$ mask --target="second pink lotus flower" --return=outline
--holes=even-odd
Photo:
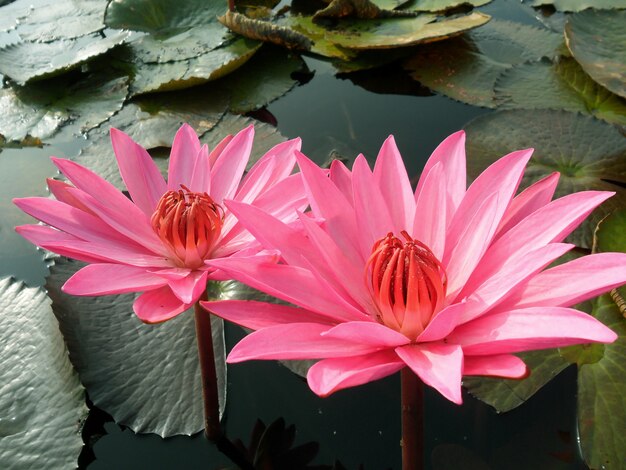
[[[267,250],[279,250],[282,264],[259,257],[212,259],[206,263],[230,276],[296,306],[248,301],[207,302],[202,304],[217,315],[257,331],[244,338],[229,354],[229,363],[255,359],[322,359],[309,369],[308,382],[312,390],[321,396],[381,378],[407,367],[451,401],[461,403],[461,381],[464,374],[518,378],[527,375],[527,366],[512,353],[590,342],[613,342],[617,335],[593,317],[568,307],[626,282],[626,254],[608,253],[586,256],[552,268],[545,268],[574,246],[563,241],[595,207],[613,194],[588,190],[552,200],[559,174],[552,174],[515,196],[531,151],[516,151],[495,162],[466,189],[464,135],[461,131],[447,138],[430,157],[414,193],[394,140],[390,137],[383,145],[372,172],[363,155],[358,157],[351,172],[341,162],[333,162],[329,175],[300,153],[298,158],[312,214],[300,214],[300,228],[288,225],[261,208],[230,200],[225,205]]]

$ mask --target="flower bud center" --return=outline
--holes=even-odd
[[[366,275],[371,293],[379,312],[378,321],[414,339],[423,331],[433,317],[442,307],[445,298],[447,281],[444,269],[440,262],[426,245],[410,237],[406,231],[402,231],[403,241],[391,233],[376,242],[366,266]]]
[[[203,261],[210,257],[211,251],[221,232],[224,215],[223,209],[206,193],[191,192],[187,187],[181,185],[181,189],[176,191],[171,190],[166,192],[161,198],[154,213],[151,218],[151,223],[154,230],[170,252],[172,260],[180,267],[197,268],[203,265]]]

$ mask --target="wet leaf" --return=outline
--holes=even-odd
[[[202,391],[193,312],[188,311],[165,323],[154,325],[143,324],[131,310],[135,294],[88,297],[69,296],[61,291],[61,287],[70,276],[85,264],[59,257],[52,268],[46,287],[53,302],[52,307],[58,320],[70,353],[70,357],[93,403],[111,415],[118,424],[126,425],[136,432],[157,434],[164,437],[180,434],[191,435],[203,429]],[[212,326],[221,414],[224,410],[226,395],[226,370],[222,320],[212,316]]]
[[[621,96],[626,98],[626,27],[626,10],[610,11],[589,10],[569,16],[565,28],[565,36],[568,47],[574,57],[584,70],[588,74],[597,82],[609,90]]]
[[[485,5],[491,2],[493,0],[412,0],[407,4],[402,6],[403,9],[418,11],[425,11],[434,12],[443,11],[464,6],[476,7]]]
[[[382,20],[342,20],[339,29],[329,30],[326,34],[327,39],[337,45],[351,49],[379,49],[402,47],[445,39],[485,24],[489,21],[491,16],[475,12],[468,15],[435,21],[436,17],[432,15],[422,15],[412,18],[393,18]]]
[[[529,377],[520,380],[480,377],[468,377],[463,379],[463,384],[473,396],[495,408],[499,412],[507,412],[523,404],[540,389],[570,364],[562,357],[557,349],[546,350],[525,352],[517,355],[524,360],[531,372]]]
[[[248,38],[272,43],[290,49],[303,50],[307,51],[311,49],[311,42],[308,37],[298,32],[266,20],[250,19],[241,14],[235,12],[227,11],[223,16],[219,17],[219,21],[234,32]]]
[[[64,125],[73,122],[79,125],[80,131],[86,131],[100,124],[120,109],[127,96],[127,77],[115,78],[104,76],[88,76],[71,85],[66,78],[31,84],[24,87],[11,86],[0,90],[0,133],[7,141],[21,141],[28,136],[37,139],[46,139],[52,136]]]
[[[216,22],[217,15],[223,14],[227,7],[226,2],[219,1],[193,0],[183,0],[174,2],[170,0],[112,0],[106,9],[105,20],[106,25],[112,28],[123,29],[153,33],[167,33],[176,30],[181,31],[188,28]]]
[[[161,63],[144,63],[138,62],[127,64],[132,73],[133,79],[130,89],[132,96],[157,91],[169,91],[187,88],[203,83],[217,79],[232,72],[248,61],[260,47],[261,43],[243,38],[238,38],[227,45],[212,50],[199,56],[184,60]]]
[[[592,80],[574,59],[568,58],[562,58],[554,63],[546,60],[518,65],[502,73],[496,82],[495,91],[495,98],[499,107],[507,109],[563,109],[569,111],[585,113],[615,124],[626,126],[626,100],[612,93]]]
[[[556,110],[508,110],[484,115],[470,122],[465,128],[468,134],[468,173],[474,178],[497,158],[514,150],[533,147],[535,151],[526,170],[521,187],[525,187],[554,171],[559,171],[561,175],[555,198],[581,190],[600,190],[615,191],[616,195],[604,202],[568,239],[580,246],[591,248],[592,236],[598,221],[614,210],[626,206],[626,140],[617,128],[588,116]]]
[[[413,78],[432,89],[449,97],[469,104],[487,107],[495,107],[493,88],[497,78],[502,72],[513,65],[546,57],[553,57],[562,41],[562,35],[528,25],[494,19],[482,27],[471,31],[462,37],[421,46],[405,64],[405,68],[410,71]]]
[[[623,370],[626,359],[626,323],[616,305],[607,294],[598,298],[593,312],[594,316],[620,335],[616,342],[605,345],[604,357],[598,362],[581,366],[578,375],[578,426],[583,457],[591,468],[620,468],[623,464],[626,435],[623,430],[626,422],[626,375]]]
[[[589,8],[600,9],[613,9],[626,8],[626,0],[534,0],[530,5],[534,7],[547,6],[553,6],[557,11],[574,12],[582,11]]]
[[[81,427],[88,412],[85,402],[84,391],[68,358],[66,349],[58,324],[51,311],[50,302],[43,290],[28,287],[9,278],[2,278],[0,282],[0,374],[0,460],[4,469],[41,468],[43,461],[47,468],[75,468],[82,448]]]
[[[99,34],[93,34],[74,39],[63,39],[47,43],[23,42],[6,46],[0,49],[0,72],[21,85],[32,80],[37,80],[66,72],[122,43],[128,36],[129,32],[115,32],[103,39]]]
[[[593,247],[595,252],[622,252],[626,253],[626,209],[622,207],[609,215],[599,223],[594,235],[594,243]],[[611,296],[626,318],[626,286],[622,286],[611,292]]]

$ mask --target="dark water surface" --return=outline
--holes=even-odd
[[[332,465],[337,459],[349,470],[364,464],[366,469],[400,468],[400,384],[398,376],[339,392],[322,400],[310,391],[305,381],[278,364],[269,361],[231,365],[228,370],[229,387],[225,426],[228,437],[241,439],[247,443],[255,421],[259,418],[268,424],[280,418],[297,427],[296,445],[314,441],[320,445],[315,464]],[[430,153],[441,140],[487,110],[462,104],[440,96],[407,96],[373,93],[334,75],[334,69],[324,62],[307,58],[310,69],[316,71],[313,79],[270,105],[268,109],[277,119],[279,132],[288,137],[303,137],[303,152],[322,163],[333,150],[348,158],[362,152],[372,161],[388,134],[394,134],[411,176],[418,174]],[[490,408],[466,394],[462,406],[454,405],[427,387],[425,395],[425,444],[427,467],[437,470],[477,469],[575,469],[586,468],[578,456],[575,411],[576,372],[570,367],[523,406],[505,415],[498,415]],[[94,452],[86,450],[80,458],[80,467],[92,469],[210,469],[235,467],[200,435],[162,439],[154,435],[137,435],[117,425],[96,409],[89,419],[83,436]],[[44,177],[54,174],[48,155],[73,156],[83,144],[79,141],[41,149],[5,150],[0,154],[0,254],[2,258],[0,276],[11,275],[31,285],[43,285],[46,272],[41,253],[14,233],[11,227],[32,221],[9,203],[12,197],[46,194]],[[499,0],[481,10],[498,17],[526,22],[534,22],[532,11],[520,7],[515,0]],[[392,90],[397,71],[392,68],[378,74],[377,80]],[[228,326],[227,344],[230,348],[243,334],[240,329]]]

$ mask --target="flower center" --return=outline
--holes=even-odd
[[[168,191],[161,198],[154,213],[151,218],[151,223],[154,230],[170,252],[174,262],[181,267],[197,268],[203,265],[203,261],[209,257],[215,243],[220,235],[223,223],[224,212],[220,205],[216,204],[208,194],[192,192],[182,184],[179,191]]]
[[[404,241],[390,233],[375,243],[365,269],[368,285],[379,311],[378,320],[387,326],[401,332],[414,340],[426,327],[435,313],[441,309],[445,297],[447,281],[444,268],[428,247],[419,241],[411,238],[406,231],[401,231]]]

